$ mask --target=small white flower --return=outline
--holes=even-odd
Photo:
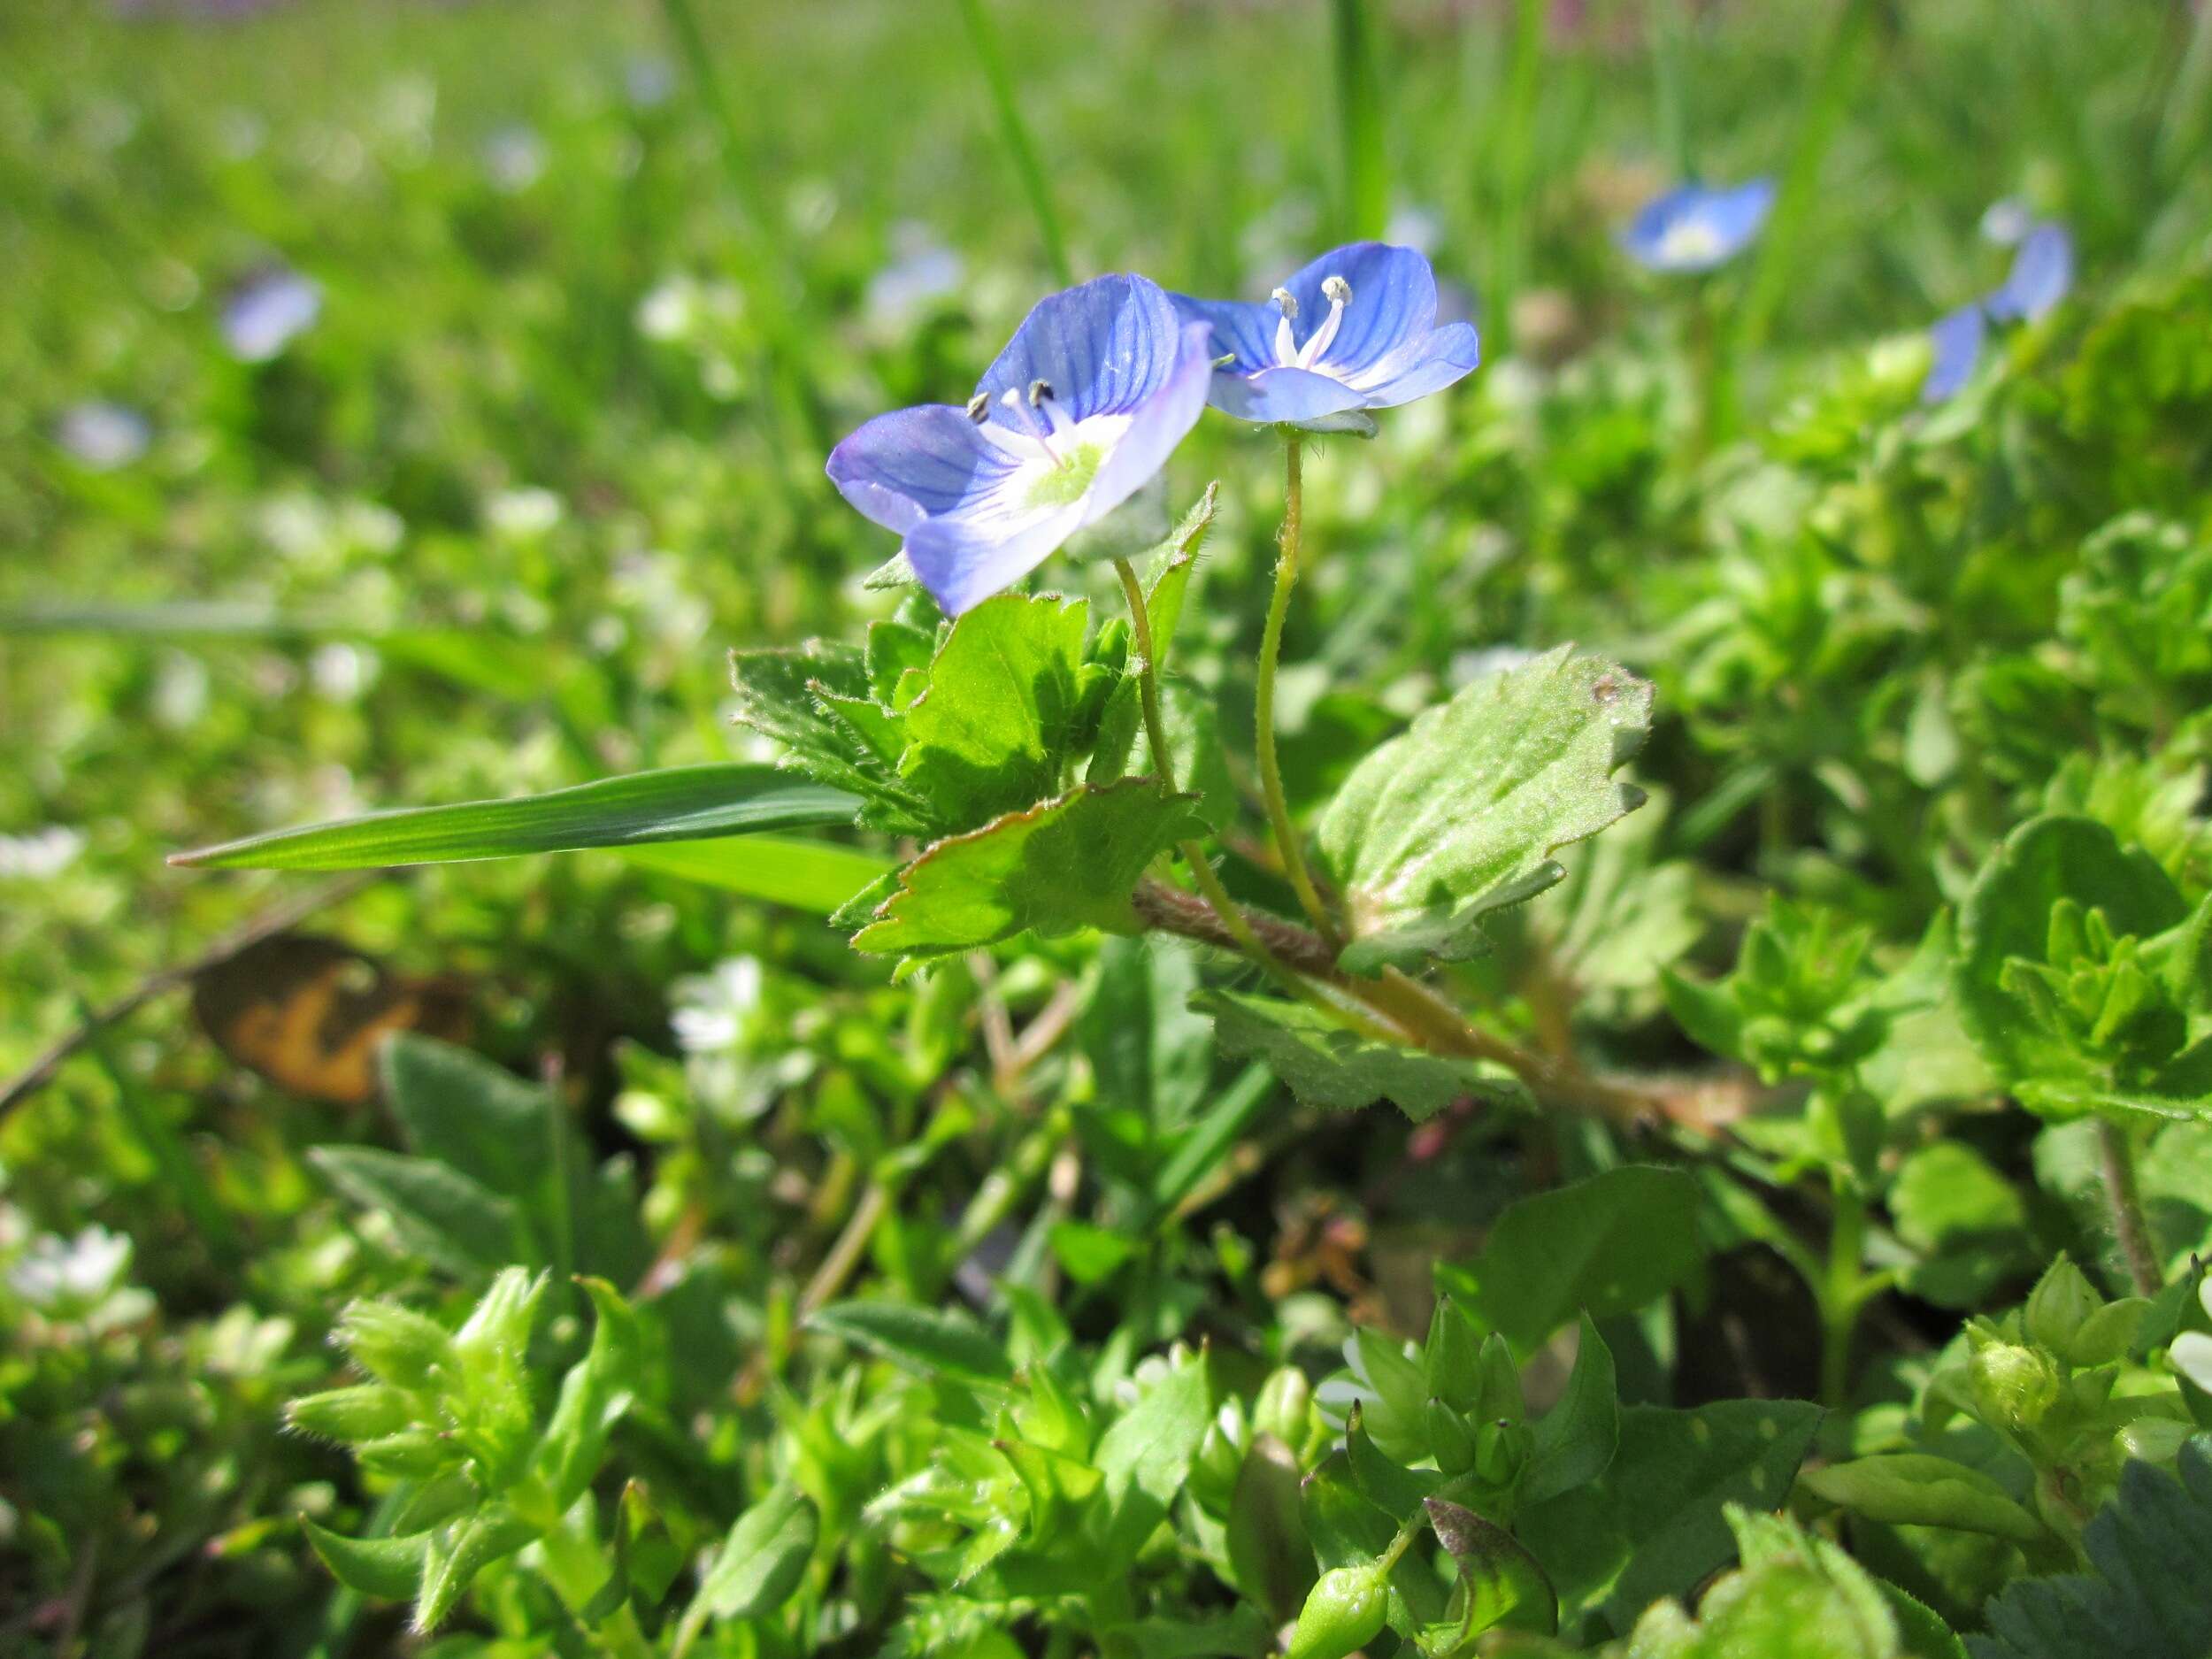
[[[496,534],[523,541],[545,534],[560,522],[565,511],[560,498],[548,488],[531,487],[503,491],[490,499],[485,509],[487,522]]]
[[[2212,1394],[2212,1336],[2200,1332],[2187,1332],[2177,1337],[2170,1346],[2170,1355],[2175,1368],[2200,1389]],[[2212,1317],[2212,1276],[2208,1276],[2200,1286],[2200,1299],[2208,1317]]]
[[[87,843],[83,833],[73,828],[52,825],[21,836],[0,835],[0,879],[45,880],[56,876],[75,861]]]
[[[114,1289],[128,1265],[133,1250],[130,1240],[93,1225],[68,1240],[51,1234],[40,1235],[10,1270],[10,1286],[25,1300],[44,1310],[81,1310],[99,1302]]]

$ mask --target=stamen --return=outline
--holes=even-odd
[[[1048,381],[1041,378],[1033,380],[1028,388],[1027,398],[1032,407],[1040,407],[1055,398],[1054,389]]]
[[[1052,429],[1048,414],[1042,412],[1042,399],[1026,399],[1021,390],[1009,387],[1001,396],[1000,402],[1011,414],[1021,429],[1033,439],[1057,467],[1065,467],[1071,464],[1055,447],[1051,441]],[[1041,381],[1033,382],[1032,394],[1042,387],[1046,397],[1049,397],[1049,388]]]
[[[1310,368],[1323,356],[1338,334],[1344,312],[1352,297],[1352,291],[1348,281],[1339,274],[1331,274],[1322,283],[1322,291],[1331,303],[1330,313],[1314,331],[1294,358],[1297,366]]]
[[[977,392],[966,403],[966,413],[971,421],[980,426],[987,420],[990,400],[987,393]]]
[[[1281,311],[1275,335],[1275,347],[1277,361],[1287,365],[1296,361],[1297,354],[1293,325],[1300,308],[1295,298],[1286,288],[1277,287],[1271,296]]]

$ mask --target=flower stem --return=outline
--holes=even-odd
[[[1255,705],[1256,758],[1268,818],[1288,879],[1315,930],[1335,949],[1341,947],[1342,938],[1323,902],[1308,870],[1302,842],[1292,821],[1281,779],[1275,734],[1275,690],[1282,635],[1290,599],[1299,577],[1302,528],[1302,440],[1293,435],[1287,445],[1286,513],[1280,533],[1274,585],[1265,620],[1257,673]]]
[[[2114,1220],[2115,1232],[2138,1294],[2154,1296],[2162,1286],[2162,1276],[2139,1190],[2132,1144],[2125,1126],[2100,1117],[2097,1128],[2104,1182]]]
[[[1836,1182],[1825,1277],[1816,1287],[1822,1328],[1821,1371],[1821,1400],[1831,1410],[1841,1410],[1848,1402],[1852,1339],[1863,1302],[1860,1275],[1868,1217],[1866,1203],[1855,1184],[1847,1179]]]
[[[1048,263],[1058,283],[1071,286],[1074,280],[1058,218],[1010,77],[995,25],[987,10],[986,0],[960,0],[964,22],[998,119],[1002,141],[1029,203]]]

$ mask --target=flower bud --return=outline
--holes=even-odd
[[[1221,1421],[1209,1425],[1190,1470],[1189,1487],[1202,1507],[1211,1510],[1226,1509],[1244,1456],[1236,1437]]]
[[[1295,1624],[1283,1659],[1343,1659],[1374,1639],[1385,1626],[1389,1593],[1383,1575],[1372,1566],[1335,1569],[1323,1575],[1310,1591]]]
[[[2061,1255],[2034,1286],[2026,1304],[2024,1322],[2028,1341],[2062,1356],[2070,1353],[2076,1337],[2088,1319],[2101,1309],[2104,1302],[2078,1268]]]
[[[294,1431],[343,1442],[378,1440],[407,1430],[414,1419],[405,1397],[399,1390],[379,1383],[338,1388],[293,1400],[287,1410],[288,1422]]]
[[[394,1303],[379,1301],[357,1301],[344,1311],[334,1338],[363,1368],[383,1380],[405,1389],[429,1386],[434,1371],[450,1363],[454,1346],[450,1333],[434,1320]]]
[[[1970,1366],[1974,1398],[1980,1415],[1992,1425],[2014,1432],[2031,1432],[2059,1399],[2060,1383],[2051,1361],[2031,1348],[1997,1341],[1984,1348],[1973,1356]]]
[[[1253,1407],[1253,1424],[1256,1432],[1271,1434],[1286,1445],[1295,1448],[1305,1440],[1311,1405],[1311,1384],[1302,1370],[1287,1365],[1270,1374],[1260,1390]]]
[[[404,1479],[428,1479],[445,1472],[459,1461],[459,1450],[443,1436],[426,1430],[410,1430],[365,1442],[356,1447],[356,1460],[364,1471]]]
[[[1463,1417],[1442,1401],[1432,1397],[1425,1403],[1425,1425],[1428,1444],[1440,1471],[1448,1476],[1463,1475],[1477,1465],[1477,1441]]]
[[[1518,1478],[1530,1449],[1530,1434],[1525,1425],[1502,1417],[1481,1426],[1475,1434],[1476,1453],[1475,1468],[1478,1477],[1491,1487],[1509,1487]]]

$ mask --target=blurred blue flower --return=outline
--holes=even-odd
[[[142,412],[126,405],[104,400],[88,400],[68,406],[60,415],[54,432],[57,443],[84,466],[94,471],[104,472],[127,465],[142,457],[151,444],[151,425]]]
[[[1203,323],[1210,329],[1216,362],[1208,401],[1233,417],[1264,424],[1286,424],[1310,430],[1372,430],[1366,411],[1396,406],[1449,386],[1476,369],[1480,359],[1476,329],[1463,321],[1436,327],[1437,288],[1428,260],[1410,248],[1367,241],[1341,247],[1310,262],[1261,303],[1200,300],[1179,295],[1171,297],[1187,323]]]
[[[265,362],[278,357],[293,339],[314,324],[321,312],[322,293],[319,283],[288,267],[274,267],[249,279],[233,291],[221,313],[221,329],[231,355],[247,363]]]
[[[486,136],[480,155],[488,180],[502,194],[517,195],[527,190],[544,174],[547,160],[546,146],[535,128],[525,121],[511,121],[497,127]]]
[[[667,104],[674,95],[676,81],[674,67],[664,57],[642,54],[629,58],[624,67],[624,86],[626,97],[634,107],[642,110],[657,109]]]
[[[937,303],[958,293],[965,268],[960,256],[938,240],[929,227],[914,220],[901,220],[890,227],[891,260],[871,278],[863,296],[863,310],[872,326],[887,331],[905,328]]]
[[[2055,222],[2042,222],[2032,227],[2020,240],[2006,281],[1984,302],[1991,316],[2001,320],[2035,321],[2055,308],[2071,288],[2073,270],[2073,244],[2068,230]]]
[[[1700,273],[1713,269],[1739,255],[1759,234],[1773,205],[1777,188],[1772,180],[1763,176],[1730,189],[1688,184],[1655,197],[1640,210],[1620,238],[1622,247],[1634,261],[1655,272]]]
[[[1924,403],[1948,401],[1967,385],[1979,359],[1990,322],[2033,322],[2055,309],[2072,286],[2073,247],[2070,235],[2062,225],[2045,220],[2027,226],[2016,237],[2016,248],[2006,280],[1993,292],[1945,315],[1931,329],[1932,361],[1921,394]]]
[[[1966,385],[1978,359],[1986,333],[1987,318],[1983,303],[1978,300],[1946,314],[1931,329],[1932,360],[1922,390],[1923,402],[1936,403],[1949,399]]]
[[[902,550],[915,574],[948,614],[956,615],[1019,580],[1072,535],[1106,515],[1154,477],[1202,411],[1210,364],[1205,328],[1180,323],[1167,295],[1144,277],[1110,274],[1047,297],[1033,310],[983,378],[967,406],[924,405],[878,416],[841,442],[828,458],[827,474],[859,512],[905,537]]]

